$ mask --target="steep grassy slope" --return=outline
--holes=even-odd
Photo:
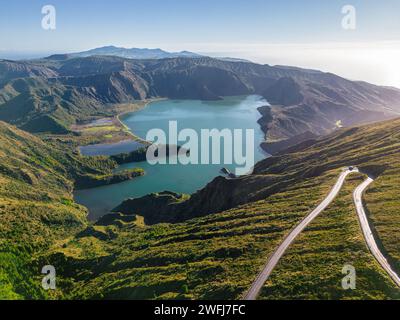
[[[323,199],[335,182],[342,166],[357,165],[364,171],[387,181],[397,181],[398,176],[400,145],[400,119],[367,126],[342,130],[310,145],[306,143],[293,148],[287,153],[259,162],[251,176],[221,182],[219,178],[204,189],[187,201],[185,206],[180,208],[186,218],[180,223],[145,226],[139,216],[115,214],[107,216],[75,238],[53,247],[46,259],[60,268],[62,277],[70,284],[63,288],[69,297],[95,298],[238,298],[248,288],[267,258],[295,224]],[[370,255],[364,243],[351,200],[351,191],[362,179],[363,175],[357,175],[347,181],[341,194],[322,216],[318,218],[296,242],[274,272],[263,293],[262,298],[296,298],[309,299],[316,298],[351,299],[370,298],[399,298],[399,292]],[[375,206],[383,206],[390,196],[392,224],[382,223],[381,233],[394,260],[399,253],[386,231],[400,222],[399,216],[393,213],[400,208],[399,200],[380,186],[380,192],[373,191]],[[353,264],[358,271],[358,290],[344,292],[340,285],[343,275],[341,271],[345,263]],[[211,215],[208,209],[213,204],[218,208],[226,207]],[[185,213],[182,208],[190,209],[189,203],[200,212]],[[159,216],[165,214],[161,207]],[[376,212],[376,217],[385,217]],[[235,203],[236,196],[240,199]]]
[[[353,175],[347,182],[337,198],[328,209],[312,222],[306,230],[298,237],[278,264],[261,292],[260,299],[400,299],[400,291],[394,284],[368,250],[361,232],[351,193],[366,177],[362,175]],[[354,267],[356,272],[356,290],[343,290],[342,285],[342,280],[348,273],[341,273],[345,265],[350,265]]]
[[[270,254],[285,235],[328,191],[337,176],[335,172],[313,181],[309,180],[298,184],[284,193],[278,193],[267,200],[256,202],[218,214],[192,220],[182,224],[161,224],[150,227],[143,226],[138,221],[125,222],[126,216],[117,217],[108,221],[101,221],[80,236],[53,249],[66,255],[53,254],[49,259],[74,285],[69,293],[69,297],[90,298],[151,299],[156,298],[189,298],[193,299],[238,298],[250,283],[266,256]]]
[[[68,132],[71,125],[92,115],[103,116],[112,115],[112,107],[108,112],[103,102],[98,99],[89,88],[80,88],[49,81],[39,77],[10,80],[7,85],[0,89],[0,119],[32,133],[43,132],[48,132],[60,134],[64,134]]]
[[[86,209],[74,203],[72,196],[72,190],[74,185],[79,185],[81,178],[89,176],[93,177],[111,174],[111,169],[115,167],[115,162],[100,158],[83,158],[75,154],[63,151],[56,145],[46,144],[40,139],[3,122],[0,122],[0,294],[0,298],[43,298],[46,294],[40,290],[40,272],[42,265],[33,263],[37,258],[57,241],[73,235],[87,226]]]
[[[362,237],[351,195],[356,185],[355,181],[346,188],[335,202],[321,217],[317,218],[297,241],[280,263],[265,287],[262,294],[262,298],[353,298],[400,298],[398,290],[394,291],[389,285],[393,286],[391,280],[384,274],[375,260],[370,255]],[[375,177],[375,181],[367,191],[365,197],[365,204],[374,235],[386,257],[396,271],[400,273],[400,246],[398,232],[400,228],[400,203],[398,195],[400,190],[400,120],[395,120],[348,131],[338,135],[344,141],[337,146],[337,155],[333,155],[329,158],[348,159],[349,163],[355,163]],[[357,276],[357,289],[353,291],[340,290],[340,281],[343,276],[340,271],[344,264],[351,264],[356,268]],[[328,139],[328,143],[333,145],[337,143],[332,139]],[[316,145],[317,150],[321,150],[319,146],[323,146],[322,142]],[[370,290],[364,290],[365,286],[369,286]]]
[[[367,191],[365,197],[366,206],[369,214],[369,218],[373,225],[373,232],[375,236],[379,241],[379,245],[391,264],[399,274],[400,272],[400,237],[399,233],[400,227],[400,209],[399,205],[400,191],[400,154],[398,154],[397,159],[393,158],[395,164],[387,169],[383,175],[379,176],[371,187]]]

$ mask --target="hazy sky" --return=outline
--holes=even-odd
[[[224,55],[246,58],[262,63],[294,65],[331,71],[352,79],[358,79],[380,84],[400,86],[400,0],[273,0],[120,0],[49,0],[45,1],[31,0],[0,0],[0,56],[17,58],[23,52],[33,56],[58,52],[73,52],[106,45],[130,47],[160,47],[167,50],[188,50],[215,55]],[[45,30],[41,28],[42,7],[49,4],[56,8],[56,30]],[[355,30],[343,30],[341,22],[343,17],[342,6],[350,4],[356,8],[357,22]]]

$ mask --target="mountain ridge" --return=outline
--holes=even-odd
[[[148,48],[127,48],[110,45],[84,51],[66,54],[63,57],[68,59],[71,58],[83,57],[96,56],[116,56],[124,58],[135,59],[162,59],[167,58],[186,57],[190,58],[201,57],[201,55],[199,54],[187,51],[173,52],[168,52],[159,48],[152,49]],[[55,58],[62,58],[63,54],[55,54],[45,58],[51,60]]]
[[[55,133],[66,133],[72,124],[91,116],[113,115],[111,105],[153,98],[216,100],[224,96],[237,95],[258,94],[275,104],[270,108],[269,117],[262,117],[259,121],[268,141],[284,140],[308,132],[319,135],[328,133],[335,129],[338,121],[347,126],[394,117],[400,113],[400,90],[386,87],[381,87],[363,82],[354,82],[329,73],[292,67],[273,66],[237,61],[224,61],[208,57],[137,60],[110,56],[91,56],[64,60],[56,59],[45,59],[23,62],[0,61],[0,68],[3,72],[0,88],[0,118],[32,132],[38,123],[43,124],[43,130]]]

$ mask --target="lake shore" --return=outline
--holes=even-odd
[[[264,135],[257,121],[260,117],[260,112],[256,109],[268,103],[262,97],[255,95],[250,96],[228,97],[220,101],[178,100],[167,100],[158,102],[154,104],[146,104],[146,109],[142,107],[140,112],[123,112],[132,114],[130,119],[121,116],[120,120],[136,135],[143,137],[151,128],[159,128],[168,133],[168,125],[170,120],[178,120],[180,128],[191,128],[198,132],[204,128],[221,130],[225,128],[232,129],[253,129],[255,133],[255,157],[253,161],[257,162],[269,156],[258,146],[264,139]],[[233,164],[214,164],[204,165],[200,164],[152,165],[146,161],[122,164],[118,169],[142,168],[147,174],[132,180],[113,185],[103,186],[98,188],[83,190],[77,190],[74,194],[76,201],[89,209],[90,219],[94,221],[110,211],[128,198],[139,198],[148,194],[167,190],[177,193],[192,194],[204,187],[217,176],[221,175],[220,168],[225,167],[233,173],[237,165]]]
[[[120,117],[125,116],[129,114],[137,112],[142,110],[149,106],[151,103],[166,100],[168,100],[168,98],[154,98],[156,99],[152,99],[146,100],[144,104],[140,107],[133,110],[125,110],[121,112],[118,113],[114,118],[123,129],[124,133],[125,132],[133,138],[133,140],[141,143],[145,145],[151,145],[151,142],[145,140],[138,136],[134,134],[130,128],[126,125],[123,122]]]
[[[74,126],[72,130],[79,132],[85,131],[90,131],[94,138],[91,143],[91,139],[87,139],[88,143],[80,145],[79,147],[101,145],[111,145],[131,140],[142,144],[145,146],[151,145],[151,143],[135,134],[120,118],[145,109],[152,103],[169,99],[167,98],[156,98],[136,103],[130,103],[117,105],[116,110],[121,109],[121,111],[117,111],[116,115],[112,117],[99,118],[87,124]],[[263,110],[270,106],[263,106],[258,109],[261,116],[257,121],[265,135],[265,141],[260,142],[259,147],[263,149],[261,146],[269,140],[267,134],[268,132],[267,127],[263,122],[265,115]],[[105,129],[112,126],[116,127],[108,130],[114,131],[113,137],[110,137],[111,133],[107,132],[103,133],[101,138],[98,133]],[[97,125],[97,123],[108,123],[110,126],[105,126]],[[264,150],[262,151],[266,152],[268,151]]]
[[[125,115],[142,110],[152,103],[167,99],[165,98],[158,98],[156,99],[151,99],[144,101],[139,101],[134,103],[130,103],[114,105],[115,115],[113,116],[94,119],[85,123],[73,125],[70,129],[79,135],[75,142],[78,146],[78,149],[86,147],[99,145],[100,146],[108,145],[110,146],[130,141],[140,143],[147,146],[151,143],[134,134],[123,122],[120,118]]]

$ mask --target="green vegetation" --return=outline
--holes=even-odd
[[[328,299],[400,299],[399,290],[382,270],[369,252],[361,233],[351,194],[354,189],[363,180],[353,179],[346,186],[334,203],[319,217],[306,230],[282,259],[262,292],[262,298],[269,299],[313,299],[317,298]],[[400,226],[400,203],[398,195],[400,178],[400,163],[398,159],[400,152],[400,119],[357,128],[343,130],[309,147],[292,147],[293,154],[287,155],[288,162],[298,157],[301,153],[305,156],[313,154],[322,160],[324,168],[334,165],[354,164],[376,179],[367,192],[365,200],[374,235],[392,266],[399,272],[400,252],[399,237],[396,231]],[[353,291],[345,291],[340,289],[340,281],[344,275],[340,272],[344,264],[352,264],[357,270],[357,289]],[[319,172],[322,168],[313,168],[313,172]]]
[[[146,155],[149,147],[149,143],[144,141],[142,142],[147,146],[139,148],[131,152],[114,155],[111,156],[110,159],[114,160],[116,163],[121,164],[146,161],[147,157]],[[157,157],[159,153],[160,148],[162,148],[162,154],[165,154],[168,158],[169,156],[170,150],[170,146],[168,145],[159,145],[157,149],[155,150],[154,151],[154,156]],[[177,146],[177,152],[181,151],[181,146]],[[190,150],[187,150],[186,153],[190,153]]]
[[[316,182],[310,180],[299,184],[292,190],[274,195],[270,199],[253,203],[218,214],[196,219],[180,224],[160,224],[149,227],[138,226],[136,220],[132,222],[120,223],[117,217],[112,223],[108,222],[107,228],[114,228],[111,237],[89,231],[88,237],[95,237],[99,240],[96,245],[102,245],[107,254],[102,253],[91,260],[82,259],[82,255],[76,254],[76,248],[82,247],[85,236],[74,240],[57,250],[64,253],[70,263],[66,272],[80,271],[72,277],[76,285],[68,296],[82,298],[118,298],[149,299],[166,297],[171,298],[211,299],[220,298],[238,298],[251,282],[258,268],[290,229],[322,198],[336,178],[336,171]],[[312,191],[312,195],[308,195],[306,191]],[[184,286],[189,290],[181,290]]]
[[[397,154],[397,159],[393,158],[393,165],[387,168],[384,174],[380,175],[373,184],[367,191],[365,197],[365,201],[368,212],[368,216],[373,226],[372,230],[375,237],[379,240],[378,244],[388,260],[398,273],[400,270],[400,236],[399,232],[400,228],[400,162],[398,158],[400,154]]]
[[[322,299],[327,300],[336,299],[400,299],[400,291],[391,280],[370,253],[366,245],[359,226],[357,214],[353,203],[352,192],[366,177],[354,174],[345,184],[337,199],[301,233],[278,264],[261,292],[260,299]],[[356,273],[356,290],[343,290],[341,281],[347,274],[341,272],[345,265],[351,265],[355,267]]]
[[[144,170],[140,168],[134,168],[132,169],[126,170],[115,173],[98,175],[90,174],[84,175],[79,177],[76,182],[76,189],[84,189],[93,188],[106,185],[119,183],[125,181],[130,180],[145,174]]]
[[[202,213],[206,216],[175,224],[160,224],[144,227],[131,223],[116,223],[112,236],[98,238],[108,254],[95,257],[96,266],[79,256],[68,252],[69,244],[59,250],[65,253],[71,263],[67,270],[85,270],[85,277],[74,274],[75,285],[68,293],[68,297],[91,298],[161,298],[190,299],[239,298],[250,285],[268,257],[291,229],[324,198],[336,180],[342,167],[351,164],[359,166],[363,171],[393,180],[399,165],[397,159],[400,147],[399,120],[367,126],[342,130],[317,142],[309,147],[307,143],[291,148],[289,153],[265,160],[257,165],[253,175],[217,187],[211,184],[208,190],[214,189],[217,195],[233,193],[241,198],[240,189],[247,193],[247,203],[213,214]],[[366,175],[353,175],[348,181],[337,199],[301,236],[280,263],[264,289],[261,298],[340,299],[376,299],[399,298],[399,291],[369,253],[363,239],[351,197],[351,191]],[[341,286],[343,264],[353,264],[357,271],[357,291],[344,291]],[[182,202],[195,205],[207,201],[201,196],[211,194],[205,190]],[[400,207],[396,199],[391,197],[394,209]],[[264,200],[254,200],[261,194]]]
[[[365,172],[378,177],[366,195],[369,215],[381,244],[398,266],[398,254],[396,238],[393,234],[400,222],[398,211],[400,207],[396,191],[399,184],[400,119],[357,128],[343,129],[310,145],[306,143],[290,148],[287,153],[261,161],[250,176],[231,180],[217,179],[195,195],[176,198],[177,212],[185,215],[185,221],[178,223],[163,223],[147,226],[141,216],[116,213],[106,215],[93,225],[86,221],[86,209],[72,202],[71,191],[78,174],[107,180],[116,163],[105,157],[88,158],[60,151],[56,144],[50,146],[34,137],[5,124],[1,125],[0,223],[1,297],[13,299],[21,298],[178,299],[238,299],[247,290],[268,257],[292,228],[326,196],[344,166],[356,165]],[[277,266],[262,292],[261,298],[270,299],[382,299],[399,298],[399,290],[386,275],[368,251],[364,243],[351,197],[352,189],[365,178],[365,174],[353,174],[348,180],[335,202],[304,231]],[[50,263],[57,268],[58,290],[47,294],[40,289],[40,266]],[[345,263],[355,265],[357,273],[357,290],[345,291],[341,288],[342,268]],[[214,203],[216,212],[208,211],[206,203]],[[162,206],[157,209],[160,216],[164,214]]]
[[[99,118],[99,116],[88,118],[78,124],[74,124],[70,126],[72,134],[66,135],[43,134],[48,139],[61,139],[65,142],[69,143],[73,148],[84,145],[102,143],[108,143],[117,142],[125,140],[133,140],[147,144],[147,142],[134,135],[119,118],[119,115],[139,110],[145,107],[150,102],[158,99],[152,99],[150,100],[138,101],[134,103],[124,104],[116,104],[108,105],[107,107],[114,116]]]
[[[36,265],[37,259],[58,241],[72,236],[86,227],[88,223],[86,217],[87,209],[74,203],[72,196],[72,191],[79,177],[89,175],[107,177],[103,180],[112,179],[112,170],[116,167],[116,163],[103,157],[88,158],[72,153],[63,151],[59,145],[44,142],[40,139],[0,121],[0,274],[0,298],[38,298],[46,296],[40,289],[40,266]],[[124,172],[115,176],[123,180]],[[130,175],[136,174],[133,170]]]
[[[67,298],[238,299],[250,285],[267,258],[292,228],[324,198],[344,166],[356,165],[364,172],[377,178],[367,193],[365,199],[376,238],[395,269],[400,272],[399,200],[400,170],[400,120],[342,130],[316,141],[307,141],[289,148],[286,153],[258,162],[252,175],[230,180],[219,177],[192,196],[181,196],[164,192],[151,196],[151,220],[148,214],[139,215],[132,202],[126,202],[125,214],[116,212],[102,218],[93,225],[86,220],[87,210],[73,201],[73,188],[93,187],[122,181],[144,174],[141,170],[112,173],[118,164],[144,160],[145,148],[133,153],[110,157],[82,157],[76,150],[78,145],[136,139],[119,120],[118,115],[144,107],[149,98],[161,97],[210,100],[235,94],[261,94],[275,106],[260,109],[262,117],[259,122],[269,141],[280,141],[302,133],[325,134],[334,128],[398,115],[400,94],[396,89],[349,81],[329,73],[294,68],[225,61],[204,57],[194,59],[136,60],[113,57],[72,58],[55,56],[47,59],[24,62],[0,60],[0,119],[8,123],[0,122],[0,298],[11,299]],[[399,292],[370,255],[363,241],[351,200],[351,192],[362,176],[351,177],[335,201],[299,238],[282,260],[263,290],[261,298],[342,299],[378,298],[399,298]],[[341,269],[344,263],[354,264],[358,275],[357,290],[344,292],[340,287]],[[45,293],[40,287],[41,267],[49,263],[56,267],[58,290]],[[88,120],[111,119],[106,125],[91,125]],[[295,139],[280,143],[286,147],[300,141]]]
[[[43,299],[47,297],[46,293],[41,288],[41,283],[39,279],[35,274],[39,274],[32,264],[32,258],[31,256],[34,252],[34,248],[27,246],[16,246],[10,243],[1,243],[0,248],[0,299],[12,300],[29,298],[30,299]]]
[[[108,126],[99,126],[91,127],[83,129],[84,132],[88,132],[90,133],[95,132],[93,133],[104,132],[114,132],[120,130],[115,126],[110,125]]]
[[[143,147],[128,153],[124,153],[116,155],[111,156],[111,159],[115,161],[119,164],[123,164],[133,162],[141,162],[146,160],[146,157],[147,147]]]

